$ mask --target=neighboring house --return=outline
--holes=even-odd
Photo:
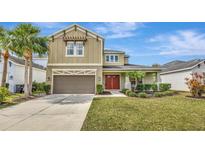
[[[33,62],[42,66],[46,68],[47,66],[48,58],[46,57],[33,57]]]
[[[199,72],[197,73],[205,74],[205,60],[204,60],[194,59],[196,60],[186,61],[174,61],[167,63],[161,66],[164,67],[164,68],[160,74],[160,78],[162,83],[171,83],[171,89],[174,90],[187,91],[189,90],[187,85],[185,83],[185,79],[186,77],[190,77],[192,73]]]
[[[111,90],[115,89],[119,90],[123,88],[130,88],[130,83],[129,79],[126,75],[126,72],[131,71],[142,71],[146,72],[145,78],[140,82],[147,83],[151,83],[159,81],[159,72],[162,70],[158,67],[153,67],[138,65],[133,65],[128,63],[129,57],[123,51],[107,50],[104,49],[104,41],[103,37],[82,27],[78,25],[74,25],[57,32],[50,36],[48,59],[47,70],[47,77],[46,79],[49,84],[51,84],[51,93],[96,93],[96,84],[102,84],[106,90]]]
[[[14,92],[16,92],[16,85],[23,84],[24,84],[24,69],[25,71],[24,64],[24,60],[20,58],[15,57],[10,55],[8,63],[7,81],[8,84],[9,82],[9,91]],[[45,82],[46,80],[46,69],[42,66],[35,63],[33,63],[33,81],[41,82]],[[0,68],[0,82],[2,78],[3,64],[3,60],[1,57]]]

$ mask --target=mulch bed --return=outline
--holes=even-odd
[[[111,95],[111,92],[109,91],[105,91],[101,94],[99,95]]]

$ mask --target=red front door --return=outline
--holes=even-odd
[[[105,88],[108,89],[120,89],[120,79],[119,75],[106,75],[105,78]]]

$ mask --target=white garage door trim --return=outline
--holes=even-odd
[[[79,75],[77,76],[81,75],[83,76],[84,75],[89,75],[93,76],[94,74],[95,78],[95,94],[96,92],[96,73],[97,69],[52,69],[52,81],[51,92],[53,95],[53,90],[54,78],[54,74],[55,76],[58,75],[66,75],[70,76],[73,75],[71,76]]]

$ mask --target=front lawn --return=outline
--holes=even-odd
[[[90,108],[85,121],[81,130],[86,130],[95,131],[102,130],[106,131],[117,130],[140,130],[142,131],[151,130],[155,131],[160,130],[179,130],[205,130],[205,100],[199,99],[187,98],[183,93],[178,95],[159,98],[133,98],[129,97],[125,98],[95,98]]]

